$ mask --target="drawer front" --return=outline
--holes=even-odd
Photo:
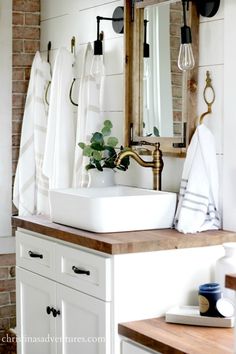
[[[20,232],[22,231],[16,231],[16,265],[32,271],[38,274],[43,275],[50,278],[55,279],[55,244],[52,242],[39,238],[40,237],[31,236],[26,233]]]
[[[61,245],[56,245],[56,259],[57,281],[68,286],[106,301],[111,301],[111,260],[108,258],[87,252]]]

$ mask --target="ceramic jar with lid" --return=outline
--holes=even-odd
[[[225,255],[216,261],[215,272],[215,281],[220,284],[222,291],[224,297],[229,298],[234,301],[235,299],[235,293],[233,290],[225,288],[225,275],[227,274],[231,274],[236,273],[236,242],[231,242],[227,243],[224,243],[223,246],[225,251]]]

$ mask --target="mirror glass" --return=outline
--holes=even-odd
[[[149,47],[149,52],[144,53],[140,50],[140,65],[142,72],[143,82],[141,83],[143,95],[142,96],[142,106],[140,106],[140,136],[149,137],[181,137],[183,128],[182,120],[183,104],[182,96],[183,88],[183,72],[179,70],[177,65],[180,42],[180,29],[182,25],[182,6],[181,1],[174,3],[166,2],[151,6],[145,6],[143,13],[143,33],[142,37]],[[143,45],[141,40],[139,45]]]

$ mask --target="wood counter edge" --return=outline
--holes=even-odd
[[[225,242],[236,242],[236,232],[222,230],[208,231],[196,234],[182,234],[173,229],[153,230],[136,231],[116,233],[108,233],[104,234],[86,231],[51,222],[48,217],[34,215],[29,217],[12,216],[12,220],[13,226],[17,227],[70,243],[105,253],[111,255],[128,254],[132,253],[158,251],[165,250],[171,250],[219,245]]]

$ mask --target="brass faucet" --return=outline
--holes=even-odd
[[[116,159],[115,163],[118,167],[121,163],[122,159],[128,156],[132,157],[137,163],[143,167],[150,167],[152,168],[153,176],[153,190],[161,190],[161,173],[164,165],[162,157],[162,152],[160,149],[160,143],[148,143],[144,141],[140,141],[137,145],[150,145],[154,146],[154,150],[152,152],[153,161],[145,161],[140,157],[136,151],[132,150],[121,151],[118,155]]]

